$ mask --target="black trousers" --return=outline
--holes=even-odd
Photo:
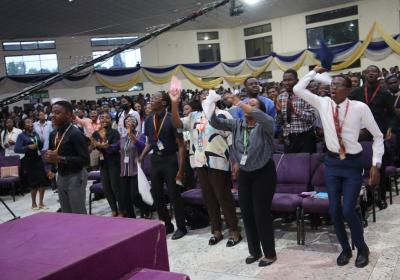
[[[315,153],[316,151],[316,137],[313,129],[311,130],[306,132],[293,134],[289,134],[285,139],[284,152],[287,153]]]
[[[153,154],[151,158],[151,190],[158,215],[160,220],[164,221],[166,225],[171,223],[171,218],[168,212],[165,201],[163,185],[166,183],[170,200],[174,210],[176,222],[179,229],[186,229],[184,213],[184,204],[180,192],[176,183],[176,177],[178,169],[178,164],[176,154],[165,156],[160,156]]]
[[[277,179],[276,171],[274,161],[271,159],[263,168],[250,172],[240,170],[239,175],[239,202],[243,218],[244,225],[247,238],[249,253],[253,256],[260,256],[261,254],[260,242],[265,257],[276,257],[273,226],[271,216],[271,207],[273,196],[275,192]]]
[[[120,164],[112,164],[102,163],[100,170],[101,178],[101,182],[103,186],[105,196],[109,204],[112,211],[118,213],[121,209],[120,183]]]
[[[121,197],[122,211],[127,214],[129,218],[136,218],[134,206],[140,209],[142,214],[147,214],[151,212],[151,206],[150,206],[143,202],[142,198],[138,190],[138,180],[137,176],[125,176],[121,178]]]

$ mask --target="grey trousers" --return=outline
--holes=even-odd
[[[77,173],[71,174],[64,176],[59,174],[57,180],[57,185],[59,198],[62,212],[65,213],[88,214],[87,213],[85,205],[86,198],[87,172],[84,168],[83,170]]]

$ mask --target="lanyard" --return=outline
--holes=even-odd
[[[159,128],[157,127],[156,120],[156,113],[153,118],[154,133],[154,137],[155,141],[158,141],[159,137],[159,135],[164,124],[165,120],[167,116],[167,112],[165,110],[165,113]]]
[[[344,122],[347,116],[349,108],[349,101],[347,101],[345,113],[342,123],[340,124],[339,116],[339,112],[338,111],[336,115],[336,113],[333,107],[334,106],[331,106],[332,110],[333,119],[335,126],[337,136],[341,138],[342,129],[344,124]]]
[[[40,124],[39,123],[42,138],[44,138],[44,132],[46,124],[46,122],[43,126]]]
[[[35,144],[38,148],[38,138],[37,140],[36,136],[32,136],[34,137],[30,137],[30,138],[34,145]]]
[[[69,126],[64,132],[61,137],[61,140],[59,137],[59,133],[58,131],[55,138],[54,147],[55,145],[55,150],[58,154],[59,149],[65,135],[70,128],[71,128],[72,124],[69,125]]]
[[[129,153],[127,152],[129,151],[130,139],[128,136],[124,146],[124,152],[125,156],[128,156]]]
[[[247,154],[249,143],[249,138],[250,136],[249,129],[246,125],[246,127],[244,127],[243,140],[244,150],[244,154]]]
[[[365,103],[369,106],[369,105],[375,97],[380,89],[380,85],[378,85],[376,89],[373,93],[371,97],[371,99],[369,99],[368,93],[368,89],[367,85],[365,85],[364,90]]]

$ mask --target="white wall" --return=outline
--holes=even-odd
[[[363,0],[337,6],[255,23],[230,29],[197,30],[169,32],[161,35],[150,42],[141,49],[143,66],[164,66],[183,63],[199,63],[198,48],[198,43],[220,43],[221,57],[222,61],[230,61],[245,58],[245,39],[273,35],[273,50],[280,54],[297,52],[307,47],[306,28],[331,24],[346,20],[359,19],[359,36],[360,40],[364,39],[374,21],[378,21],[387,33],[396,34],[400,33],[400,24],[399,20],[400,0]],[[57,47],[57,53],[59,61],[59,70],[64,71],[77,64],[90,59],[93,50],[104,50],[104,48],[92,48],[90,44],[90,37],[71,37],[55,38]],[[79,89],[71,89],[60,83],[49,88],[51,98],[60,96],[74,99],[93,99],[105,96],[115,96],[115,94],[96,95],[94,86],[98,83],[94,78],[88,84]],[[306,15],[329,10],[358,4],[358,15],[342,19],[338,19],[306,25],[305,20]],[[273,30],[267,34],[261,34],[245,37],[242,30],[246,27],[254,26],[270,22]],[[362,57],[361,68],[373,63],[381,67],[388,67],[398,64],[399,59],[398,55],[393,54],[387,58],[377,62]],[[196,36],[197,31],[219,31],[219,40],[198,42]],[[26,85],[11,84],[0,82],[0,94],[15,92]],[[162,89],[168,89],[168,85],[159,86],[145,81],[144,86],[144,93],[150,93]],[[12,55],[21,53],[7,52],[0,50],[0,77],[5,75],[4,55]],[[273,80],[279,81],[282,76],[281,70],[273,70]],[[196,88],[187,80],[181,76],[184,88]],[[308,71],[308,67],[304,66],[298,71],[302,75]],[[33,54],[39,51],[30,51],[23,54]],[[51,54],[55,50],[50,50],[46,52]]]

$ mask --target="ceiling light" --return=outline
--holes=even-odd
[[[210,37],[206,36],[205,35],[204,40],[209,40],[209,38]]]
[[[259,0],[242,0],[245,4],[252,5],[256,4],[257,3],[261,1]]]
[[[213,46],[209,44],[208,47],[209,48],[211,48]]]

